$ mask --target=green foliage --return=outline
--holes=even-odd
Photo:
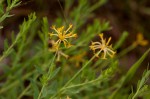
[[[95,52],[94,56],[89,48],[89,45],[94,39],[99,34],[105,31],[112,29],[109,23],[109,20],[96,19],[92,19],[92,23],[90,24],[86,21],[90,18],[94,16],[93,11],[100,7],[108,1],[106,0],[95,0],[92,6],[88,0],[79,0],[77,5],[73,6],[74,1],[69,0],[65,0],[65,5],[63,14],[64,12],[63,19],[60,15],[53,23],[57,27],[61,26],[68,27],[69,23],[73,24],[73,31],[68,31],[70,32],[77,33],[78,37],[74,40],[69,39],[67,42],[72,41],[73,45],[69,48],[62,47],[58,50],[51,50],[53,47],[53,41],[49,33],[53,31],[49,27],[49,20],[47,17],[43,17],[42,20],[34,13],[30,14],[27,19],[24,19],[23,23],[20,25],[18,33],[12,32],[11,35],[11,40],[6,38],[4,42],[4,50],[0,58],[0,68],[2,68],[3,73],[0,77],[0,99],[21,99],[27,97],[37,99],[64,99],[68,96],[73,99],[100,99],[98,98],[107,99],[134,99],[138,97],[143,97],[146,99],[149,97],[146,93],[150,92],[149,85],[145,85],[148,79],[150,74],[150,70],[146,70],[143,74],[142,78],[138,81],[136,91],[130,86],[135,86],[136,82],[130,83],[139,67],[149,54],[150,49],[147,50],[131,67],[126,73],[119,74],[121,67],[120,63],[120,59],[137,47],[132,44],[119,52],[116,51],[116,56],[105,59],[98,58],[96,55],[102,53],[101,51]],[[4,10],[4,1],[0,1],[0,23],[4,21],[7,18],[11,16],[9,13],[14,7],[19,6],[21,2],[18,0],[7,0],[7,6]],[[120,49],[125,42],[127,37],[130,36],[128,32],[124,31],[119,39],[111,48],[116,50]],[[5,63],[5,59],[11,60],[9,63]],[[60,61],[57,61],[58,55],[60,55]],[[66,53],[69,56],[67,60],[65,57]],[[106,45],[108,46],[108,42],[105,40]],[[105,32],[104,35],[108,35]]]
[[[117,94],[121,94],[119,92],[124,85],[131,80],[138,68],[146,57],[149,53],[150,49],[148,49],[138,61],[134,64],[132,66],[129,70],[124,77],[122,77],[121,81],[118,83],[120,83],[118,89],[115,91],[114,92],[110,97],[110,99],[114,99],[117,95]]]
[[[147,70],[143,73],[142,78],[142,79],[138,81],[137,85],[137,89],[135,93],[132,98],[133,99],[134,99],[139,96],[143,96],[141,95],[144,94],[144,92],[148,90],[148,86],[150,85],[146,85],[146,83],[149,78],[150,74],[150,70]]]
[[[3,1],[0,2],[0,25],[1,23],[1,22],[5,20],[7,18],[13,16],[13,15],[8,14],[10,13],[10,9],[11,10],[15,7],[19,6],[21,3],[21,1],[17,0],[7,0],[7,6],[5,10],[3,6]],[[0,26],[0,30],[2,27],[3,26]]]
[[[128,36],[129,33],[125,31],[124,31],[121,36],[119,40],[118,39],[118,43],[117,41],[114,47],[114,49],[117,49],[121,47],[121,44],[122,46],[125,40]]]
[[[16,38],[10,46],[8,48],[8,44],[6,40],[5,43],[6,41],[5,45],[4,45],[6,50],[4,50],[3,54],[0,58],[0,61],[4,60],[2,59],[4,58],[9,54],[11,54],[9,53],[13,50],[13,46],[14,47],[16,43],[20,42],[22,45],[24,42],[24,45],[19,46],[18,50],[20,50],[17,52],[21,51],[23,51],[22,48],[22,46],[23,48],[25,44],[26,46],[25,42],[27,43],[29,43],[25,41],[25,38],[26,36],[27,38],[27,34],[26,34],[29,30],[29,28],[33,22],[33,20],[34,22],[36,18],[35,14],[31,14],[30,16],[29,14],[29,18],[27,22],[25,19],[23,23],[20,27],[20,31],[16,37]],[[21,56],[22,52],[21,52],[19,53]]]

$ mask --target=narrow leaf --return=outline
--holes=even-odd
[[[134,64],[133,64],[129,71],[127,73],[125,77],[124,84],[131,80],[137,70],[141,64],[147,56],[149,54],[150,48],[142,55],[142,57]]]
[[[0,4],[0,16],[3,12],[4,14],[3,6],[1,2]]]
[[[110,99],[116,99],[116,97],[119,93],[119,92],[122,87],[123,86],[129,81],[131,80],[135,73],[138,68],[146,57],[149,53],[150,49],[150,47],[142,56],[136,63],[132,65],[132,66],[125,76],[123,77],[125,78],[121,79],[120,83],[121,83],[119,87],[117,88],[119,89],[116,89],[116,92],[115,90],[109,98]]]
[[[128,36],[129,33],[125,31],[124,31],[119,40],[119,42],[118,40],[114,47],[114,49],[116,49],[120,48],[121,45],[122,47],[122,43],[123,44],[125,40]]]
[[[8,8],[10,6],[11,2],[11,0],[7,0],[7,2]]]
[[[34,96],[33,94],[34,98],[35,99],[37,99],[39,94],[39,90],[34,80],[32,79],[31,78],[31,82],[34,93],[33,92]]]
[[[9,46],[8,39],[5,39],[4,42],[4,51],[6,51],[7,50]]]
[[[51,79],[56,76],[56,74],[60,71],[61,67],[57,68],[54,72],[53,71],[50,77],[50,79]]]
[[[44,70],[43,72],[42,68],[40,68],[40,67],[35,65],[34,67],[35,67],[37,71],[41,74],[44,74]]]

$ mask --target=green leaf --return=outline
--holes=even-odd
[[[11,2],[11,0],[7,0],[7,2],[8,8],[10,6]]]
[[[100,1],[90,7],[89,11],[91,12],[95,10],[99,7],[106,3],[108,1],[106,0],[98,0]]]
[[[129,33],[125,31],[124,31],[120,38],[117,42],[114,47],[114,49],[117,49],[121,47],[125,40],[128,36]]]
[[[139,66],[140,66],[144,59],[146,58],[150,51],[150,47],[142,56],[136,63],[132,65],[132,66],[125,76],[123,77],[122,78],[119,83],[121,84],[119,86],[117,90],[116,88],[116,92],[115,90],[109,98],[110,99],[115,99],[117,95],[118,95],[120,90],[121,90],[122,86],[123,86],[128,82],[131,80]]]
[[[0,24],[6,17],[7,19],[7,17],[9,14],[9,12],[6,12],[5,14],[0,17]]]
[[[0,15],[4,13],[3,6],[1,2],[0,5]]]
[[[34,98],[35,99],[37,99],[39,94],[39,90],[37,86],[37,85],[33,79],[29,80],[31,81],[31,83],[34,93],[33,92],[34,96],[33,94]]]
[[[141,94],[142,96],[142,93],[148,89],[148,85],[145,85],[145,84],[148,79],[150,75],[150,70],[148,70],[144,71],[144,72],[141,80],[138,81],[137,86],[137,90],[133,97],[131,98],[134,99],[140,95]]]
[[[49,32],[49,28],[48,21],[47,17],[44,17],[43,20],[43,29],[42,27],[43,32],[47,32],[45,33]]]
[[[144,60],[146,58],[150,51],[150,47],[142,56],[135,64],[133,64],[129,71],[127,73],[125,77],[123,85],[124,84],[125,84],[132,79],[132,78],[139,67]]]
[[[15,2],[17,3],[13,6],[13,8],[18,6],[22,3],[21,2],[17,2],[19,3]]]
[[[34,66],[36,69],[40,74],[44,74],[44,72],[40,66],[38,66],[34,65]]]
[[[59,71],[60,71],[61,67],[58,68],[54,71],[52,73],[50,77],[50,79],[51,79],[56,76]]]
[[[134,87],[131,87],[132,89],[131,88],[132,92],[129,96],[128,99],[132,99],[133,95],[134,95],[133,88]]]
[[[48,75],[47,74],[43,74],[41,78],[40,79],[40,80],[42,84],[43,85],[47,85],[48,81]]]
[[[4,42],[4,51],[6,51],[9,47],[8,39],[5,39]]]
[[[14,16],[14,14],[10,15],[7,15],[7,18],[10,17]]]
[[[13,31],[11,34],[11,41],[14,42],[15,40],[15,33]]]

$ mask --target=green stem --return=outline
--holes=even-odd
[[[69,80],[64,86],[62,89],[67,86],[80,74],[88,65],[96,56],[95,54],[82,68]]]
[[[133,99],[135,99],[138,93],[136,92],[132,98]]]
[[[57,52],[56,52],[52,60],[49,65],[51,65],[49,67],[48,74],[48,78],[47,82],[44,83],[47,83],[51,76],[51,72],[53,71],[54,65],[53,64],[57,54]],[[38,96],[38,99],[40,99],[41,96],[46,85],[47,84],[43,84],[40,92]]]
[[[106,0],[98,0],[100,1],[96,3],[91,7],[89,8],[89,12],[92,12],[96,9],[108,1]]]
[[[42,87],[40,92],[38,96],[38,99],[40,99],[40,98],[45,86],[45,83]]]
[[[20,32],[17,37],[16,38],[16,39],[11,45],[4,53],[0,58],[0,62],[9,54],[11,50],[17,42],[20,37]]]
[[[56,95],[57,97],[58,92],[60,95],[61,92],[65,90],[66,86],[67,86],[80,74],[88,65],[96,56],[98,54],[100,54],[100,52],[96,53],[83,67],[69,80],[59,91],[50,98],[51,99],[53,99]]]
[[[30,84],[28,87],[26,87],[24,91],[19,95],[17,99],[21,99],[24,94],[28,91],[31,86]]]
[[[6,51],[7,52],[3,52],[5,53],[0,57],[0,62],[4,59],[11,50],[15,44],[14,42]]]
[[[83,83],[75,85],[70,85],[72,86],[65,87],[65,89],[68,89],[76,87],[83,86],[87,84],[93,83],[100,80],[101,78],[100,76],[100,78],[93,80],[92,80],[88,82]]]
[[[53,70],[54,66],[53,64],[57,54],[57,52],[56,52],[51,62],[50,63],[48,74],[48,78],[50,78],[52,70]]]
[[[125,55],[129,52],[133,50],[136,46],[132,44],[132,45],[128,47],[124,50],[122,51],[118,54],[117,58],[119,58]]]

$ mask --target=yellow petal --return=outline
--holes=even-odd
[[[51,25],[53,26],[50,28],[55,29],[55,25]]]
[[[143,34],[142,33],[138,33],[137,36],[137,41],[139,41],[143,40]]]
[[[103,39],[103,33],[102,33],[98,35],[101,37],[99,38]]]
[[[106,44],[107,45],[109,45],[110,40],[111,42],[111,38],[110,36]]]
[[[56,29],[60,32],[62,32],[64,30],[64,26],[61,27]]]
[[[148,45],[148,41],[146,40],[142,40],[143,41],[139,42],[139,45],[144,46]]]

